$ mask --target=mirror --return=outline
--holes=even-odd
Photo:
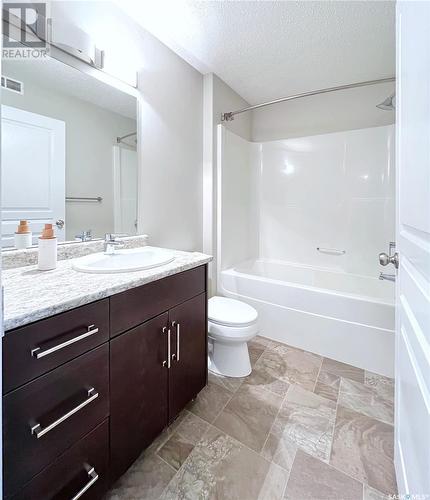
[[[123,92],[91,76],[52,58],[42,60],[2,61],[2,161],[1,184],[2,221],[2,247],[13,247],[15,231],[21,219],[29,220],[33,236],[33,244],[37,244],[37,239],[45,223],[53,223],[59,241],[79,241],[89,237],[100,238],[106,233],[136,234],[137,220],[137,148],[136,100],[134,96]]]

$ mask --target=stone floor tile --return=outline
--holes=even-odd
[[[162,496],[162,500],[199,499],[222,500],[250,500],[257,499],[263,488],[265,480],[270,468],[270,464],[260,456],[237,441],[216,428],[211,427],[194,449],[182,467],[175,476]]]
[[[244,379],[244,383],[249,385],[258,386],[284,397],[287,392],[289,385],[288,383],[274,376],[274,371],[270,368],[272,368],[269,357],[261,356],[259,360],[254,365],[252,373]]]
[[[336,407],[335,403],[314,393],[305,390],[298,386],[292,385],[289,390],[271,432],[280,439],[273,460],[280,465],[277,455],[280,446],[291,450],[291,443],[295,443],[299,448],[316,457],[327,461],[329,460],[335,421]]]
[[[340,377],[348,378],[354,380],[358,382],[364,383],[364,370],[345,363],[333,360],[329,358],[324,358],[322,364],[321,370],[327,372],[331,373]]]
[[[297,454],[291,471],[286,490],[285,499],[290,500],[362,500],[362,484],[339,471],[327,464],[299,450]]]
[[[162,460],[161,458],[154,454],[143,453],[135,463],[130,468],[115,484],[104,500],[153,500],[159,498],[171,480],[175,475],[175,470]]]
[[[388,494],[397,494],[397,489],[393,460],[394,450],[394,437],[393,426],[349,409],[338,406],[330,463],[338,469],[379,491]]]
[[[335,402],[337,402],[339,390],[340,382],[340,377],[336,375],[321,370],[316,383],[315,387],[314,392],[319,395]]]
[[[244,384],[235,394],[216,419],[214,425],[250,448],[258,452],[261,451],[275,419],[283,400],[283,398],[261,388],[261,387]]]
[[[338,400],[339,405],[346,407],[371,417],[376,418],[385,422],[392,424],[394,419],[394,404],[392,399],[386,399],[383,395],[385,391],[376,385],[367,385],[348,379],[342,378],[340,385]]]
[[[187,406],[187,409],[192,413],[210,423],[212,423],[231,398],[233,393],[224,387],[214,382],[209,379],[208,385],[199,393],[198,397]]]
[[[269,346],[263,354],[259,361],[260,364],[264,364],[267,375],[285,382],[289,384],[296,384],[308,390],[313,390],[318,375],[322,360],[319,356],[283,345],[277,345],[273,346]]]
[[[267,474],[265,479],[261,490],[258,496],[258,500],[282,500],[287,482],[288,481],[289,473],[280,467],[273,463],[272,463]]]

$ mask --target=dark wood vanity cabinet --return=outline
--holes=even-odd
[[[202,269],[197,269],[193,279],[199,277],[201,285],[204,291],[186,301],[114,338],[111,342],[110,358],[111,376],[110,382],[111,392],[111,481],[117,480],[140,454],[161,432],[198,393],[205,386],[207,381],[206,294]],[[139,316],[134,309],[135,304],[132,299],[130,315]],[[202,289],[198,287],[191,289],[190,293]],[[123,314],[127,314],[127,307],[123,306]]]
[[[169,311],[169,320],[171,331],[171,362],[169,374],[169,389],[168,394],[169,422],[173,421],[184,407],[194,398],[207,383],[207,348],[206,331],[206,294],[203,293],[177,306]]]
[[[25,500],[71,499],[79,493],[84,500],[101,498],[109,485],[118,478],[207,383],[207,307],[206,266],[204,265],[54,316],[6,333],[3,339],[3,459],[4,495],[6,499]]]
[[[110,361],[111,371],[111,479],[115,480],[126,471],[129,466],[164,428],[168,422],[168,407],[167,403],[168,379],[168,370],[163,365],[166,355],[167,346],[166,335],[163,331],[167,327],[168,319],[168,313],[164,313],[143,324],[136,327],[111,341]]]

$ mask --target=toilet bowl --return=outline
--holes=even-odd
[[[218,374],[231,377],[243,377],[248,375],[252,372],[247,343],[258,334],[258,313],[254,308],[243,302],[225,297],[215,296],[208,300],[208,326],[209,348],[209,370]]]

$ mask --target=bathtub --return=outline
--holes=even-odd
[[[262,260],[252,260],[220,272],[219,286],[221,294],[247,302],[258,310],[260,323],[261,335],[269,338],[380,374],[393,377],[394,373],[394,284],[375,278],[281,262]]]

